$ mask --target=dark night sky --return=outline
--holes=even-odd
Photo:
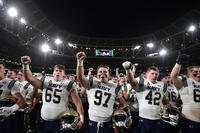
[[[122,0],[76,0],[59,0],[55,1],[51,0],[34,0],[38,6],[51,22],[52,22],[60,28],[74,34],[93,37],[115,37],[113,38],[122,37],[133,37],[142,35],[156,31],[167,26],[186,13],[199,5],[197,3],[176,1],[169,0],[165,2],[164,0],[157,1],[149,0],[144,1],[134,0],[130,1]]]

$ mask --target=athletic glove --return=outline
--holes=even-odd
[[[186,61],[188,60],[190,56],[186,54],[179,54],[176,60],[176,63],[180,65],[181,65]]]

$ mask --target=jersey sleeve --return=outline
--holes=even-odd
[[[187,78],[185,77],[181,77],[182,83],[183,83],[183,87],[179,90],[179,94],[180,93],[184,95],[185,94],[189,94],[189,89],[188,91],[189,88],[188,87]]]
[[[118,84],[115,90],[116,98],[117,99],[122,97],[122,90],[121,85]]]
[[[28,93],[29,94],[33,92],[33,86],[30,84],[27,89]]]
[[[13,95],[17,93],[20,93],[20,83],[21,82],[12,80],[9,85],[11,86],[11,94]],[[13,84],[11,83],[14,82]]]
[[[134,87],[139,87],[139,89],[138,90],[135,89],[137,92],[143,91],[144,90],[144,78],[140,76],[140,77],[137,77],[136,80],[138,82],[138,85]],[[134,88],[133,88],[134,89]]]
[[[73,81],[69,81],[69,84],[68,82],[67,88],[68,92],[74,91],[72,90],[77,90],[77,84]],[[76,91],[76,92],[77,92],[78,91]]]
[[[40,89],[47,88],[50,82],[52,82],[50,78],[51,77],[46,77],[48,76],[44,77],[45,78],[41,79],[43,86],[44,87]]]
[[[98,79],[90,75],[90,76],[87,77],[88,81],[89,79],[90,85],[90,89],[97,87],[98,81]]]

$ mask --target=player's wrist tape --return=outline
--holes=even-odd
[[[91,71],[90,72],[89,70],[88,75],[91,75]]]
[[[80,115],[80,121],[83,122],[84,122],[84,116],[82,115]]]
[[[25,70],[30,70],[29,64],[22,64],[22,69]]]
[[[132,72],[135,73],[136,69],[134,65],[133,64]]]
[[[77,66],[83,66],[83,60],[77,60]]]
[[[181,67],[181,64],[176,63],[174,67],[179,68]]]
[[[125,69],[126,74],[131,73],[131,69],[127,69],[126,71]]]
[[[19,105],[17,104],[15,104],[9,108],[11,108],[11,110],[16,111],[19,109]]]

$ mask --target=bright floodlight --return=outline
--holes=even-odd
[[[55,38],[55,44],[59,45],[63,43],[58,37],[56,40]]]
[[[149,43],[148,42],[147,47],[152,48],[154,47],[154,44],[153,43]]]
[[[159,55],[161,56],[165,56],[167,53],[168,52],[164,49],[162,49],[161,51],[160,49]]]
[[[3,0],[0,0],[0,6],[3,6]]]
[[[18,13],[16,8],[15,7],[12,7],[8,8],[7,12],[10,17],[17,17]]]
[[[25,19],[23,18],[21,18],[20,21],[21,23],[26,25],[27,23]]]
[[[140,64],[136,63],[135,62],[134,66],[138,66]]]
[[[50,51],[50,48],[48,44],[44,43],[41,47],[41,49],[44,53],[48,53],[46,52]]]
[[[141,46],[139,45],[137,45],[133,48],[136,50],[140,49]]]
[[[68,42],[68,46],[73,48],[77,48],[77,46],[78,45],[74,44]]]
[[[73,47],[73,44],[72,43],[68,43],[69,48],[70,47]]]
[[[195,25],[191,25],[190,27],[189,25],[188,31],[190,32],[194,32],[196,29]]]

